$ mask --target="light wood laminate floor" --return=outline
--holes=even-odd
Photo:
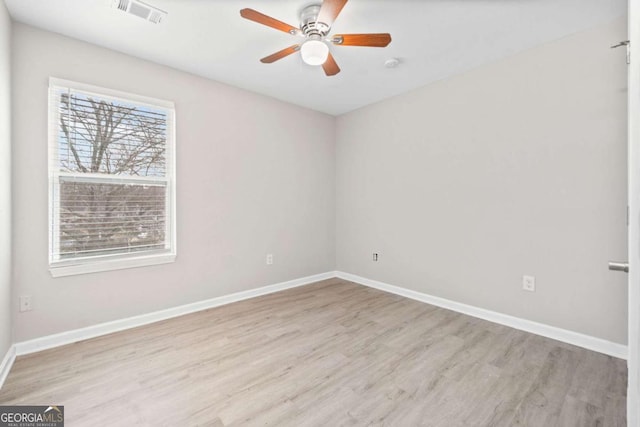
[[[64,404],[67,426],[143,425],[190,426],[359,426],[372,425],[409,426],[625,426],[626,363],[621,360],[341,280],[333,279],[18,358],[0,394],[0,404]]]

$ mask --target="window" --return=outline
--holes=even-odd
[[[49,160],[50,210],[49,219],[50,241],[49,253],[50,269],[53,276],[85,273],[171,262],[175,260],[175,226],[174,109],[173,103],[52,78],[49,90]]]

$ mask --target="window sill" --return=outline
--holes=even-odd
[[[50,266],[49,270],[53,278],[67,276],[109,271],[132,268],[162,264],[175,262],[176,254],[162,254],[160,255],[153,255],[141,256],[133,258],[102,260],[98,260],[86,261],[82,263],[65,265],[54,265]]]

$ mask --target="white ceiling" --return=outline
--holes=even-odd
[[[151,4],[169,12],[167,18],[159,26],[111,8],[111,0],[5,0],[10,13],[15,20],[276,98],[333,115],[338,115],[449,76],[455,75],[524,50],[609,21],[626,14],[626,0],[350,0],[334,24],[332,33],[390,32],[393,40],[387,48],[332,46],[332,53],[343,72],[333,77],[325,77],[321,67],[307,66],[296,53],[273,64],[261,64],[259,59],[295,43],[298,38],[241,18],[238,11],[247,6],[297,27],[299,11],[314,0],[146,0]],[[401,65],[394,69],[384,68],[383,62],[390,57],[400,58]],[[618,40],[602,40],[602,49],[606,48]]]

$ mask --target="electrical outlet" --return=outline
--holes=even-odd
[[[527,291],[534,292],[535,290],[535,278],[534,276],[530,276],[524,275],[522,278],[522,289]]]
[[[372,258],[374,262],[377,261],[378,261],[378,253],[373,253],[373,257]]]
[[[19,311],[22,312],[31,311],[32,309],[32,305],[31,296],[25,295],[27,296],[20,296],[19,299]]]
[[[267,254],[266,257],[266,264],[268,265],[272,265],[273,263],[273,254]]]

